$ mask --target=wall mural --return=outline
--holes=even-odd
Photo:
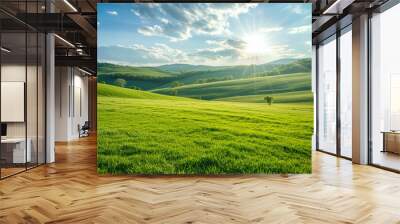
[[[195,175],[281,173],[311,173],[311,141],[313,130],[313,95],[311,91],[311,4],[190,3],[182,4],[129,3],[98,3],[98,172],[102,174],[144,174],[148,175],[169,174]]]

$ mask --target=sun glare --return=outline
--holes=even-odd
[[[255,55],[266,53],[267,49],[265,37],[262,35],[256,33],[252,33],[245,36],[243,39],[245,42],[245,52],[248,54],[257,54]]]

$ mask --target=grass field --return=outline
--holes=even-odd
[[[127,174],[232,174],[255,173],[311,173],[311,137],[313,129],[313,109],[311,103],[274,104],[270,107],[264,103],[252,103],[217,101],[209,101],[162,95],[148,92],[126,89],[102,84],[98,84],[98,169],[98,173]]]
[[[309,90],[311,87],[311,77],[309,73],[296,73],[294,74],[280,75],[254,78],[230,80],[201,84],[196,84],[186,85],[176,88],[165,88],[152,90],[152,92],[170,95],[174,95],[176,90],[178,96],[182,96],[200,99],[210,100],[235,96],[243,96],[252,95],[269,94],[298,91]]]
[[[268,95],[273,97],[273,102],[276,103],[308,103],[312,104],[313,102],[313,96],[312,91],[309,90],[305,91],[299,91],[280,93],[269,94],[253,95],[239,96],[223,98],[221,98],[216,100],[223,101],[239,102],[260,103],[265,103],[267,102],[263,99]]]

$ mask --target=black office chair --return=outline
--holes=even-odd
[[[89,135],[90,125],[89,121],[85,121],[84,125],[80,127],[80,125],[78,125],[79,133],[79,138],[84,137],[90,136]]]

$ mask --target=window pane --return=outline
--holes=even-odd
[[[322,150],[333,153],[336,153],[336,42],[334,37],[333,40],[326,43],[320,46],[318,50],[318,88],[319,92],[318,97],[318,119],[319,129],[318,136],[319,140],[318,145],[319,149]]]
[[[38,70],[38,122],[38,164],[42,164],[45,163],[45,61],[46,57],[45,48],[45,35],[39,32],[38,55],[39,59]]]
[[[2,48],[7,50],[1,50],[2,57],[1,58],[1,122],[3,127],[1,143],[1,168],[2,178],[25,170],[26,161],[30,162],[30,151],[29,144],[26,144],[26,131],[25,108],[26,74],[26,32],[16,32],[14,33],[1,33],[1,42]]]
[[[376,14],[372,19],[372,56],[371,105],[372,110],[371,117],[372,123],[371,127],[372,137],[372,162],[378,165],[398,170],[400,170],[400,114],[399,107],[400,85],[400,64],[398,58],[398,52],[400,52],[400,33],[393,27],[398,27],[398,21],[400,21],[400,5],[397,5],[392,8],[380,14]]]
[[[29,154],[30,157],[27,164],[28,168],[33,167],[37,165],[37,129],[37,79],[38,70],[37,65],[38,60],[37,53],[37,42],[38,40],[36,32],[28,32],[27,35],[28,40],[27,41],[28,54],[27,57],[27,79],[26,83],[27,89],[26,99],[27,107],[27,138]]]
[[[341,155],[351,158],[352,156],[352,34],[351,30],[341,35],[340,40],[340,70],[341,68],[340,77],[340,110],[341,132]]]

